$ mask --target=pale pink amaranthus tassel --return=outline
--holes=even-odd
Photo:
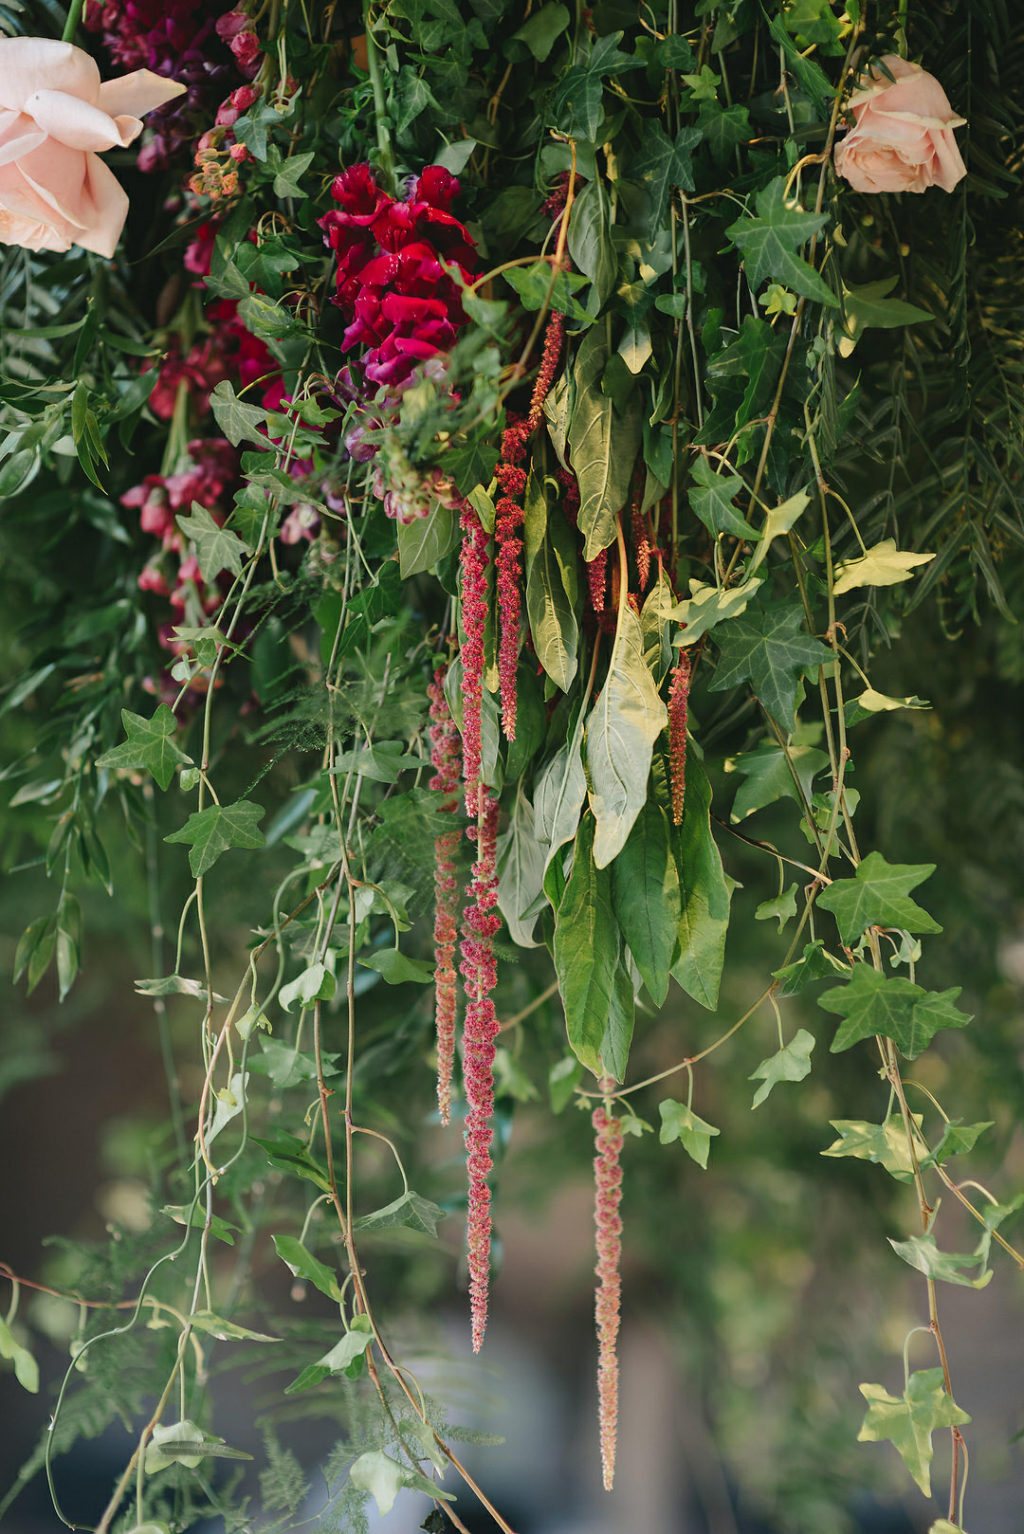
[[[460,967],[464,980],[467,999],[463,1038],[463,1077],[468,1108],[466,1130],[468,1185],[467,1239],[473,1351],[479,1351],[486,1326],[489,1286],[491,1222],[489,1176],[491,1169],[492,1118],[494,1103],[493,1068],[499,1024],[491,994],[498,979],[493,941],[501,921],[495,909],[497,898],[496,854],[498,801],[487,787],[481,784],[478,791],[477,854],[470,891],[471,902],[464,912]]]
[[[434,945],[435,961],[435,1015],[437,1046],[437,1092],[441,1122],[447,1125],[450,1121],[451,1087],[454,1059],[457,977],[454,961],[457,937],[458,889],[455,870],[455,855],[462,833],[456,830],[441,834],[435,841],[434,889],[435,893]],[[431,762],[436,772],[428,785],[445,795],[439,809],[452,814],[458,809],[461,768],[460,738],[449,709],[443,686],[447,665],[440,664],[427,690],[430,698],[430,719]]]
[[[597,1261],[595,1269],[599,1282],[595,1297],[595,1316],[599,1349],[598,1380],[600,1439],[604,1488],[611,1491],[614,1479],[618,1402],[618,1375],[617,1340],[620,1322],[620,1271],[622,1222],[619,1213],[622,1194],[622,1172],[620,1162],[623,1138],[620,1120],[608,1112],[608,1098],[593,1111],[592,1122],[595,1133],[595,1222]],[[609,1077],[599,1083],[602,1092],[610,1093],[615,1085]]]

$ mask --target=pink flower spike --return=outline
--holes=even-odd
[[[595,1132],[595,1224],[597,1261],[595,1269],[599,1282],[595,1298],[595,1316],[599,1348],[598,1379],[600,1438],[604,1488],[610,1491],[613,1485],[615,1463],[618,1396],[617,1340],[620,1322],[621,1285],[619,1272],[622,1226],[619,1210],[622,1194],[622,1173],[620,1164],[623,1136],[620,1121],[602,1104],[593,1113],[592,1122]],[[600,1084],[602,1090],[612,1091],[614,1083],[607,1077]]]
[[[685,771],[688,709],[688,697],[691,675],[691,655],[687,649],[682,649],[672,675],[668,704],[672,818],[675,825],[680,825],[683,817],[685,790]]]
[[[447,1125],[450,1120],[451,1083],[453,1070],[457,997],[457,978],[454,960],[457,938],[458,891],[454,860],[461,833],[457,830],[440,835],[435,842],[435,909],[434,932],[435,966],[435,1014],[438,1066],[437,1096],[441,1121]],[[440,664],[429,686],[431,759],[435,772],[428,785],[446,795],[440,809],[453,814],[457,809],[461,762],[459,734],[449,711],[443,688],[446,665]]]
[[[494,1106],[493,1065],[499,1024],[491,994],[498,978],[492,940],[498,929],[496,855],[498,801],[486,786],[480,785],[477,829],[477,858],[470,892],[473,902],[464,913],[461,970],[468,995],[463,1038],[463,1075],[468,1108],[466,1127],[468,1186],[467,1239],[473,1351],[479,1351],[482,1344],[488,1309],[491,1232],[490,1187],[492,1129],[490,1122]]]
[[[464,535],[460,554],[462,618],[464,637],[461,654],[463,673],[463,771],[467,814],[476,815],[482,748],[481,720],[483,679],[485,661],[484,638],[488,609],[487,573],[488,567],[488,534],[483,528],[476,512],[468,502],[463,502],[459,521]]]

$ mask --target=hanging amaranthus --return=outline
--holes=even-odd
[[[685,775],[688,705],[688,696],[691,674],[691,655],[687,649],[682,649],[673,672],[668,702],[669,730],[669,747],[672,817],[674,824],[678,825],[682,822],[685,792]]]
[[[615,1465],[618,1394],[617,1340],[620,1321],[620,1272],[622,1222],[619,1214],[622,1192],[622,1172],[620,1163],[623,1135],[620,1121],[608,1111],[607,1103],[602,1103],[593,1111],[592,1122],[595,1133],[595,1224],[597,1261],[595,1269],[599,1282],[595,1298],[595,1316],[599,1348],[598,1381],[600,1438],[604,1488],[612,1490]],[[602,1091],[612,1091],[614,1083],[606,1077],[600,1084]]]
[[[463,1040],[463,1075],[468,1108],[466,1127],[468,1186],[467,1238],[473,1350],[479,1351],[485,1330],[488,1304],[491,1225],[489,1175],[491,1168],[492,1116],[494,1104],[493,1067],[499,1025],[491,993],[498,980],[493,941],[501,921],[495,910],[497,899],[496,855],[498,800],[484,784],[478,790],[477,854],[470,891],[471,904],[465,910],[460,969],[464,979],[467,1000]]]
[[[454,857],[462,834],[456,829],[436,837],[434,878],[435,900],[434,940],[435,966],[435,1012],[438,1071],[437,1091],[440,1118],[447,1125],[450,1118],[451,1081],[453,1068],[457,995],[457,976],[454,961],[457,938],[458,900]],[[428,785],[445,795],[439,809],[452,814],[457,810],[461,762],[460,739],[444,694],[443,683],[447,667],[443,664],[438,666],[429,685],[431,760],[436,772]]]
[[[488,607],[487,579],[488,561],[488,535],[473,507],[467,502],[462,505],[460,520],[463,536],[460,557],[462,620],[464,639],[461,650],[463,707],[462,739],[466,813],[476,815],[482,747],[481,740],[481,714],[485,656],[484,639]]]
[[[531,397],[529,413],[525,420],[511,421],[503,434],[501,459],[494,472],[503,493],[496,505],[495,540],[497,551],[497,585],[499,620],[499,640],[498,661],[503,730],[508,740],[515,739],[517,710],[516,677],[519,643],[523,541],[520,532],[524,519],[522,501],[528,479],[523,465],[529,438],[540,425],[544,401],[553,382],[563,343],[564,315],[553,311],[548,320],[540,366]]]

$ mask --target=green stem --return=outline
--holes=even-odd
[[[375,125],[379,160],[381,169],[393,190],[395,174],[394,160],[388,125],[380,51],[375,40],[368,4],[363,14],[366,31],[367,65],[373,93]]]
[[[78,28],[84,6],[84,0],[72,0],[62,35],[61,41],[68,43],[73,43],[75,34]]]

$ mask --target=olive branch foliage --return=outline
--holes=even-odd
[[[452,1426],[396,1345],[388,1295],[423,1311],[452,1288],[465,1196],[428,1114],[433,843],[455,823],[431,788],[426,688],[438,658],[460,664],[458,515],[443,504],[406,526],[388,520],[345,435],[362,424],[387,471],[424,479],[439,467],[484,518],[491,515],[504,411],[524,408],[551,306],[565,313],[569,341],[532,448],[525,504],[527,645],[519,656],[516,739],[499,736],[494,625],[486,640],[483,772],[502,802],[500,1013],[497,1211],[516,1119],[544,1086],[568,1165],[586,1160],[571,1107],[604,1100],[627,1128],[626,1170],[688,1156],[684,1200],[697,1229],[715,1229],[699,1180],[734,1139],[751,1167],[757,1144],[729,1111],[718,1067],[758,1027],[750,1090],[761,1119],[810,1076],[840,1107],[826,1158],[873,1163],[913,1196],[891,1245],[923,1283],[924,1322],[883,1384],[865,1383],[862,1440],[891,1439],[924,1496],[931,1495],[932,1434],[949,1431],[948,1482],[932,1507],[936,1532],[963,1527],[968,1458],[941,1322],[941,1285],[985,1286],[995,1258],[1024,1267],[1003,1231],[1023,1199],[962,1185],[955,1165],[987,1131],[906,1073],[935,1035],[969,1023],[927,937],[942,930],[926,904],[931,861],[895,861],[857,808],[890,715],[926,718],[923,698],[887,694],[882,677],[940,675],[894,659],[920,605],[958,646],[1020,618],[1021,474],[1020,110],[1003,81],[1019,73],[1024,35],[1008,4],[798,5],[506,6],[496,0],[393,0],[379,8],[281,6],[264,17],[263,96],[237,134],[253,155],[221,217],[205,293],[182,282],[181,256],[195,225],[175,223],[141,175],[124,258],[4,256],[0,477],[13,665],[6,700],[4,858],[44,867],[51,895],[17,943],[16,975],[71,996],[86,950],[82,894],[116,887],[149,911],[149,973],[136,986],[153,1004],[172,1105],[148,1220],[48,1281],[78,1306],[53,1425],[7,1498],[42,1470],[63,1523],[81,1528],[54,1471],[67,1447],[120,1418],[134,1442],[96,1529],[185,1529],[216,1512],[230,1529],[294,1529],[309,1517],[310,1473],[278,1434],[307,1417],[331,1421],[339,1444],[323,1470],[318,1527],[359,1530],[370,1494],[384,1511],[403,1488],[434,1498],[425,1528],[456,1526],[475,1498],[498,1529],[510,1525],[460,1459]],[[333,386],[346,355],[319,228],[336,170],[368,159],[389,191],[432,162],[456,172],[481,263],[443,379],[424,370],[391,416]],[[226,574],[219,608],[184,625],[170,683],[137,575],[149,549],[118,497],[148,471],[164,471],[200,421],[154,419],[145,364],[205,331],[203,301],[228,296],[285,375],[286,403],[273,411],[222,381],[204,423],[240,448],[243,479],[225,529],[195,513],[187,526],[201,564]],[[830,155],[856,68],[909,42],[968,120],[970,179],[948,198],[859,198],[836,182]],[[824,1429],[804,1443],[793,1429],[759,1481],[794,1530],[843,1518],[847,1486],[817,1470]],[[264,1447],[257,1484],[217,1429],[217,1379],[229,1368],[257,1382]],[[685,800],[673,817],[680,742],[666,728],[670,687],[684,656],[690,668]],[[24,1385],[38,1384],[14,1273],[2,1339]],[[757,989],[725,965],[731,905],[760,956]],[[298,547],[277,537],[296,502],[317,507],[320,533]],[[951,1253],[936,1222],[939,1201],[962,1208],[973,1248]],[[568,454],[581,492],[576,532],[557,489]],[[715,1402],[723,1442],[744,1418],[737,1390]],[[665,1194],[636,1191],[638,1225],[664,1220]],[[1019,683],[1012,642],[996,637],[993,673]],[[686,1264],[676,1280],[700,1313],[715,1308]],[[595,555],[607,560],[602,611],[587,596]],[[695,1336],[690,1356],[711,1399],[710,1359]],[[1008,777],[1002,804],[1019,816],[1020,778]],[[657,1021],[673,980],[672,1007],[684,1028]]]

